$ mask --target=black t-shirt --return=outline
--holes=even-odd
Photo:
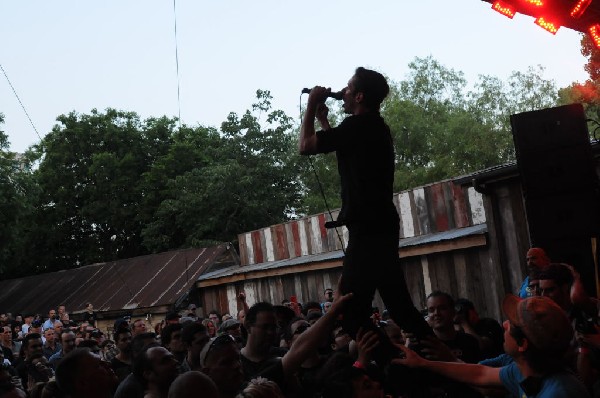
[[[83,318],[84,322],[87,322],[95,327],[96,325],[97,315],[95,312],[89,313],[86,311],[85,313],[84,311]]]
[[[245,381],[247,382],[259,376],[266,378],[278,384],[281,389],[285,391],[286,386],[285,381],[285,376],[283,370],[282,362],[280,357],[273,357],[260,362],[254,362],[247,359],[244,355],[240,354],[241,363]]]
[[[115,357],[110,362],[112,368],[119,380],[119,382],[122,382],[132,371],[132,365],[123,362]]]
[[[114,398],[144,398],[144,387],[139,381],[133,374],[129,374],[119,385],[115,393]]]
[[[487,358],[494,358],[504,353],[503,342],[504,344],[504,331],[499,322],[491,318],[481,318],[477,324],[473,328],[477,335],[488,338],[491,342],[491,346],[482,353],[482,359]]]
[[[338,216],[338,221],[347,225],[361,225],[369,227],[373,226],[380,230],[389,227],[395,229],[399,228],[399,218],[393,202],[393,185],[395,165],[394,147],[389,127],[379,113],[369,113],[347,117],[339,126],[329,130],[317,132],[317,151],[323,153],[336,152],[341,185],[342,208]]]
[[[447,345],[455,356],[459,359],[467,363],[477,363],[481,358],[481,354],[478,342],[476,338],[466,333],[459,331],[453,340],[442,340],[443,343]]]

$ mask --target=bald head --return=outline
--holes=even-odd
[[[197,371],[189,371],[178,376],[169,388],[168,398],[194,398],[198,396],[198,391],[202,391],[202,398],[219,398],[219,394],[215,383],[206,375]]]
[[[534,247],[534,248],[529,249],[526,255],[526,259],[528,267],[542,269],[550,264],[550,260],[545,251],[541,248]]]

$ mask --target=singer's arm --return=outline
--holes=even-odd
[[[310,155],[318,153],[317,150],[317,138],[314,125],[317,114],[317,109],[319,104],[323,104],[331,90],[316,85],[310,92],[307,104],[307,108],[305,112],[301,128],[299,140],[299,150],[301,155]]]

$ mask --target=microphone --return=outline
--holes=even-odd
[[[342,100],[345,90],[342,90],[338,92],[330,92],[327,96],[328,98],[332,98],[338,100]],[[310,93],[312,89],[307,88],[303,88],[302,90],[302,94],[308,94]]]

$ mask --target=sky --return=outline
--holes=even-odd
[[[301,89],[319,84],[337,90],[344,87],[358,65],[376,69],[397,82],[407,77],[409,63],[417,57],[431,56],[445,66],[461,72],[473,84],[479,75],[496,76],[504,80],[514,71],[526,71],[529,66],[543,65],[546,69],[544,76],[562,87],[588,78],[583,68],[586,60],[580,53],[580,33],[564,28],[552,35],[534,24],[533,18],[518,14],[511,20],[493,11],[490,4],[479,0],[358,1],[354,0],[306,0],[299,2],[280,0],[175,0],[163,0],[48,1],[44,0],[16,1],[2,0],[0,4],[0,63],[41,137],[53,129],[57,116],[74,111],[82,113],[109,108],[137,112],[141,118],[179,115],[185,124],[219,127],[231,111],[241,115],[252,106],[258,89],[271,91],[274,108],[283,110],[290,116],[298,117]],[[12,152],[21,152],[40,140],[3,74],[0,70],[0,112],[6,117],[1,129],[8,134]],[[175,43],[178,49],[180,100],[178,94]],[[177,22],[177,41],[174,27]]]

